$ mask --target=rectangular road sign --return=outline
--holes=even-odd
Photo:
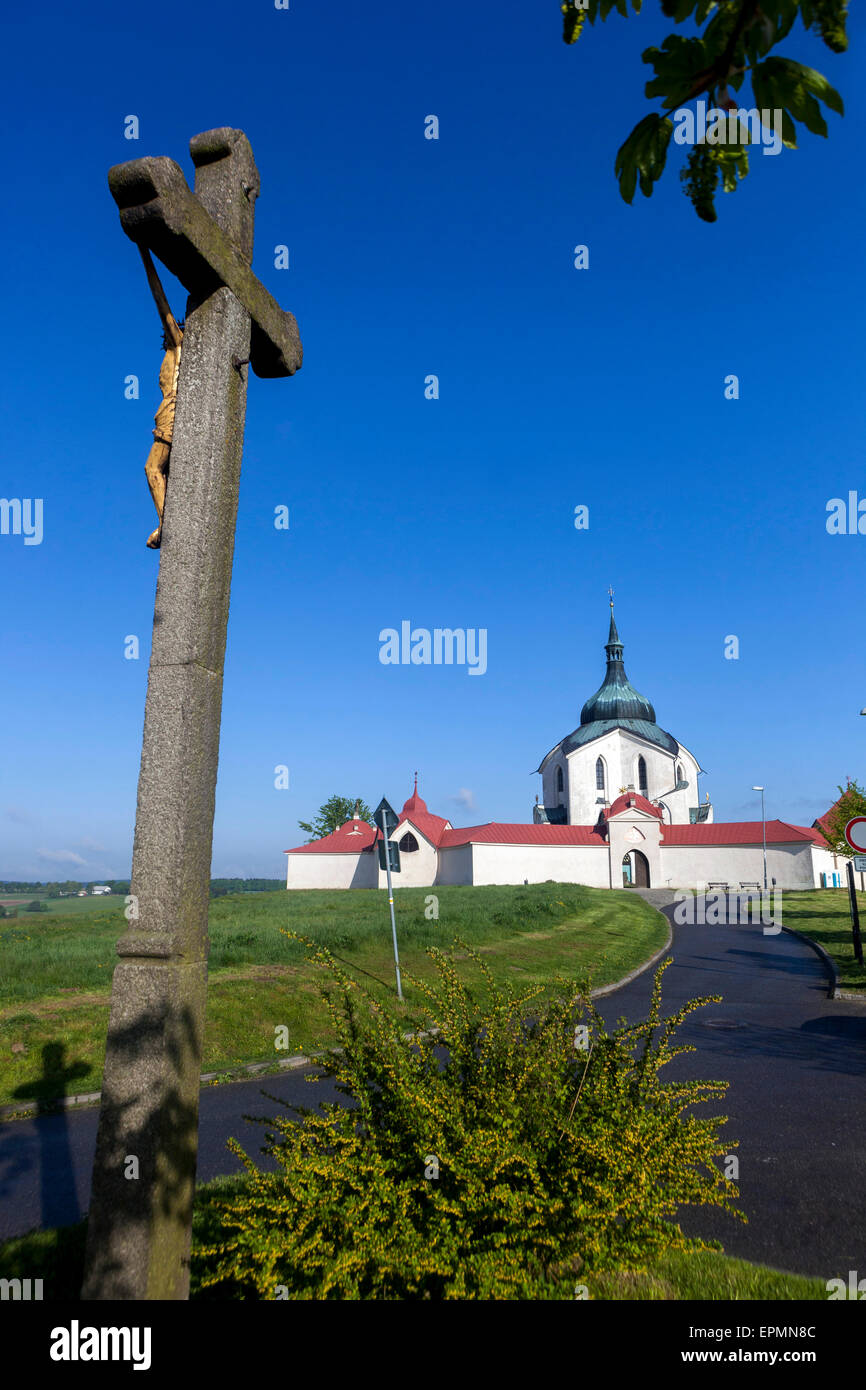
[[[394,842],[389,840],[388,845],[391,873],[397,873],[401,872],[399,846]],[[386,870],[385,851],[385,844],[384,840],[379,840],[378,845],[379,865],[382,870]]]
[[[866,872],[866,855],[856,855],[852,857],[852,863],[853,867],[856,872]]]

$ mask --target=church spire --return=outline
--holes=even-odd
[[[623,661],[623,645],[619,637],[614,616],[613,590],[609,587],[608,591],[610,598],[610,625],[608,641],[606,646],[608,665],[613,661]]]
[[[613,609],[613,590],[609,587],[610,605],[610,627],[608,641],[605,645],[607,660],[605,677],[602,685],[596,693],[583,707],[580,720],[581,726],[592,723],[605,722],[617,724],[623,720],[655,723],[655,711],[650,701],[636,691],[629,681],[623,663],[624,647],[617,630]]]

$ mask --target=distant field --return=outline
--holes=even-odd
[[[0,895],[0,905],[9,908],[17,908],[20,915],[31,901],[41,901],[52,915],[78,915],[96,910],[105,910],[108,905],[122,909],[125,897],[115,894],[88,896],[84,898],[68,897],[57,899],[42,897],[35,893],[20,895]],[[26,913],[28,917],[46,914]],[[0,934],[3,928],[3,920],[0,918]]]
[[[274,1026],[288,1026],[291,1052],[312,1051],[331,1042],[326,1012],[318,994],[321,974],[304,959],[302,948],[281,934],[282,926],[302,933],[344,958],[373,995],[398,1011],[386,894],[375,890],[282,892],[232,895],[211,900],[209,919],[211,950],[204,1070],[217,1070],[252,1060],[276,1061],[287,1054],[274,1052]],[[483,953],[496,979],[548,985],[557,973],[573,978],[592,970],[596,986],[619,978],[663,946],[667,930],[664,918],[634,893],[552,883],[522,887],[444,887],[437,889],[439,920],[425,918],[425,901],[433,889],[400,889],[395,898],[406,1004],[401,1012],[410,1017],[414,995],[408,975],[429,978],[433,970],[425,949],[461,937]],[[64,905],[93,903],[93,912],[29,914],[0,922],[0,1104],[100,1088],[111,977],[116,961],[115,944],[124,927],[123,900],[111,898],[61,900]],[[467,979],[478,979],[477,970],[467,961]]]

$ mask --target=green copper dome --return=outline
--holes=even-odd
[[[627,677],[623,662],[623,646],[618,634],[611,604],[610,632],[606,646],[607,658],[607,668],[604,680],[598,691],[584,704],[580,718],[581,727],[603,721],[638,721],[654,725],[657,719],[651,702],[634,689]]]
[[[658,726],[653,705],[631,685],[624,670],[623,647],[616,628],[611,604],[610,634],[607,644],[607,669],[604,681],[599,689],[583,707],[579,726],[548,753],[536,771],[542,772],[554,756],[560,754],[565,756],[614,730],[625,730],[675,756],[679,754],[680,746],[672,735]]]

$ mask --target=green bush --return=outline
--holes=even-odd
[[[659,1068],[686,1048],[671,1046],[672,1034],[687,1015],[710,999],[693,1000],[666,1021],[660,1018],[663,963],[657,972],[647,1021],[608,1033],[583,984],[557,981],[557,998],[529,1018],[542,990],[498,988],[479,954],[459,941],[485,978],[485,1002],[477,1004],[445,952],[430,948],[439,975],[435,985],[412,981],[425,1000],[421,1032],[410,1038],[322,948],[309,944],[311,957],[328,972],[323,992],[341,1048],[322,1063],[351,1106],[328,1104],[261,1122],[269,1126],[263,1151],[277,1158],[279,1172],[261,1172],[234,1139],[229,1144],[243,1161],[248,1181],[214,1203],[209,1239],[193,1255],[193,1287],[203,1297],[326,1299],[556,1298],[573,1296],[574,1282],[590,1272],[639,1267],[661,1251],[719,1248],[683,1235],[674,1219],[681,1204],[732,1208],[737,1189],[725,1180],[713,1160],[733,1147],[716,1133],[721,1118],[697,1118],[690,1107],[726,1091],[725,1082],[659,1082]],[[577,1047],[580,1024],[589,1030]]]

